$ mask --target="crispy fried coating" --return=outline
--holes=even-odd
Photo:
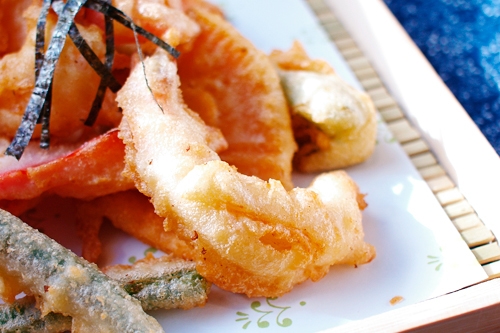
[[[281,70],[297,70],[310,71],[325,74],[334,74],[335,72],[333,68],[325,61],[320,59],[311,59],[307,54],[300,42],[295,41],[290,49],[286,51],[275,50],[270,53],[270,58]]]
[[[265,181],[257,177],[243,175],[219,157],[213,149],[211,130],[199,119],[195,118],[182,102],[175,63],[170,61],[166,53],[158,52],[144,62],[150,90],[146,85],[142,67],[137,66],[132,72],[117,98],[124,115],[120,127],[120,134],[126,145],[126,168],[139,190],[150,197],[157,213],[167,219],[169,223],[178,223],[179,231],[187,238],[192,237],[198,271],[210,281],[224,289],[253,296],[277,296],[290,291],[293,286],[310,278],[315,281],[324,276],[333,264],[361,264],[371,261],[375,255],[374,248],[363,241],[362,218],[358,202],[360,198],[356,185],[345,172],[333,172],[322,176],[308,189],[296,188],[288,192],[278,180]]]
[[[26,33],[26,29],[24,20],[22,17],[22,13],[30,4],[32,0],[2,0],[0,3],[0,57],[4,54],[16,51],[22,46]]]
[[[113,0],[113,5],[128,15],[135,23],[173,46],[189,43],[200,31],[199,26],[183,12],[182,4],[174,1],[156,0]],[[120,24],[114,23],[115,35],[115,39],[118,46],[123,45],[131,45],[133,50],[135,47],[135,39],[132,31]]]
[[[296,149],[296,145],[293,136],[287,104],[280,85],[279,78],[267,56],[246,39],[221,15],[205,5],[196,5],[196,1],[185,1],[189,15],[201,26],[201,32],[193,42],[190,50],[182,53],[178,60],[179,75],[181,79],[181,89],[187,105],[201,116],[207,124],[220,128],[229,145],[227,150],[219,154],[221,159],[237,167],[240,172],[247,175],[253,175],[265,180],[272,178],[282,181],[283,185],[289,189],[293,187],[291,176],[293,155]]]
[[[125,290],[99,270],[93,265],[87,262],[45,235],[30,227],[22,221],[7,212],[0,210],[0,261],[2,265],[0,272],[0,283],[12,279],[16,279],[26,294],[35,296],[43,316],[51,312],[58,313],[72,317],[72,332],[130,332],[159,333],[164,331],[155,319],[144,312],[139,301],[131,297]],[[2,289],[0,295],[4,297]]]
[[[194,258],[194,251],[192,245],[186,241],[179,238],[174,230],[164,231],[164,219],[155,214],[153,205],[149,201],[147,197],[135,190],[130,190],[112,194],[94,199],[90,201],[82,201],[77,204],[77,212],[76,216],[78,225],[78,232],[83,242],[82,255],[85,259],[91,262],[96,262],[101,252],[101,243],[99,239],[99,231],[104,219],[108,219],[116,228],[120,229],[141,241],[166,253],[172,254],[176,257],[184,259],[190,259]]]
[[[167,309],[171,309],[178,308],[186,310],[196,307],[200,307],[205,305],[210,291],[211,284],[204,279],[196,270],[193,262],[166,255],[156,258],[149,252],[145,258],[135,262],[133,265],[116,265],[102,268],[103,272],[114,280],[118,281],[124,288],[130,294],[135,298],[139,299],[144,310]]]
[[[7,211],[16,216],[19,216],[29,210],[35,207],[40,203],[41,197],[36,197],[36,198],[25,200],[0,200],[0,209]]]
[[[311,60],[297,41],[287,52],[273,51],[270,56],[278,67],[282,85],[291,108],[294,136],[300,148],[294,156],[294,166],[302,172],[313,172],[344,168],[365,161],[373,152],[376,140],[377,124],[376,111],[369,95],[355,89],[342,80],[327,63],[321,60]]]

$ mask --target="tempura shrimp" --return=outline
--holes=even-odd
[[[185,106],[180,92],[176,64],[161,50],[133,69],[127,81],[118,94],[117,100],[124,113],[119,132],[126,146],[126,172],[134,181],[138,190],[150,197],[158,215],[166,218],[166,227],[179,232],[184,237],[191,240],[196,252],[197,270],[206,278],[221,288],[250,296],[279,296],[291,290],[293,286],[308,279],[315,281],[323,277],[333,264],[359,265],[371,261],[375,255],[374,248],[363,241],[362,217],[360,207],[364,202],[354,181],[343,171],[322,174],[308,189],[296,188],[288,192],[278,180],[265,181],[257,177],[243,175],[230,165],[220,159],[214,149],[224,142],[219,132],[205,125],[202,120]]]

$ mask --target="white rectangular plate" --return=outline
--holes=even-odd
[[[308,282],[298,286],[290,293],[277,299],[262,298],[252,299],[213,287],[207,306],[191,310],[156,311],[152,313],[168,331],[205,332],[259,332],[266,328],[271,331],[296,332],[314,332],[364,318],[451,292],[484,280],[487,276],[401,147],[394,139],[384,124],[380,122],[376,149],[373,155],[366,163],[347,169],[366,197],[369,206],[363,213],[366,239],[377,248],[377,257],[373,262],[359,267],[333,267],[328,275],[318,283]],[[264,53],[276,49],[288,49],[294,40],[300,40],[311,57],[326,59],[347,82],[360,89],[359,84],[340,54],[321,28],[307,4],[300,0],[217,0],[230,21]],[[140,259],[151,248],[108,226],[102,233],[106,235],[103,264],[129,263],[131,258]],[[294,178],[296,186],[306,186],[313,176],[296,174]],[[78,250],[77,239],[66,239],[67,246]],[[393,306],[390,300],[401,296],[401,301]]]

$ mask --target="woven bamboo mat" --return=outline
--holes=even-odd
[[[427,144],[422,138],[418,129],[407,120],[403,111],[387,89],[368,59],[339,21],[324,0],[306,0],[317,17],[319,22],[342,55],[367,93],[371,96],[377,109],[391,132],[401,145],[438,200],[442,207],[490,278],[500,277],[500,248],[494,235],[481,220],[444,169],[439,163]]]

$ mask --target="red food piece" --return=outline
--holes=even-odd
[[[32,159],[28,156],[24,156],[21,160],[25,159],[30,161],[29,165],[24,164],[21,168],[12,169],[12,163],[6,164],[0,172],[0,200],[25,200],[35,198],[45,193],[57,194],[61,196],[88,199],[116,192],[133,188],[133,182],[121,174],[124,168],[124,145],[117,135],[118,130],[113,130],[85,142],[76,149],[60,156],[62,147],[56,153],[52,160],[46,156],[41,160]],[[35,149],[25,151],[27,155],[34,154]],[[13,158],[8,156],[0,158]]]

